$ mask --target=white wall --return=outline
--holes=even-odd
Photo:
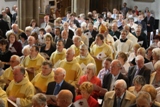
[[[146,7],[149,7],[149,10],[154,12],[155,19],[159,19],[160,20],[160,0],[156,0],[153,2],[137,2],[133,0],[123,0],[123,2],[126,2],[128,7],[133,9],[134,6],[138,6],[138,10],[140,10],[144,11]],[[159,29],[160,27],[160,22],[159,23]]]
[[[10,1],[0,0],[0,9],[7,7],[11,8],[9,9],[12,10],[12,6],[14,5],[18,5],[17,0],[13,1]]]

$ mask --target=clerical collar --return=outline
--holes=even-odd
[[[126,38],[125,40],[121,39],[120,40],[121,42],[125,42],[129,39]]]

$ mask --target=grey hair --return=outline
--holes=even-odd
[[[50,30],[52,31],[51,25],[50,27],[49,25],[45,27],[45,31]]]
[[[39,105],[47,105],[47,99],[45,94],[39,93],[37,94],[32,97],[32,101],[36,101]]]
[[[146,83],[145,78],[143,76],[139,75],[138,74],[135,78],[134,76],[133,83],[141,84],[139,85],[144,86]]]
[[[5,107],[5,104],[3,100],[2,99],[1,97],[0,100],[0,107]]]
[[[97,69],[96,70],[96,65],[94,63],[90,63],[85,67],[88,68],[89,68],[93,70],[93,74],[96,75]]]
[[[55,71],[59,69],[60,69],[62,74],[66,76],[66,70],[64,68],[58,67],[58,69],[57,67]]]
[[[25,50],[28,52],[30,52],[30,48],[28,47],[23,47],[22,52],[23,55]]]
[[[83,49],[88,50],[88,48],[85,44],[81,44],[83,45],[80,45],[80,49]]]
[[[75,55],[75,50],[74,49],[70,47],[71,48],[68,48],[66,52],[70,50],[72,53],[73,54]]]
[[[27,26],[26,28],[25,26],[25,31],[27,31],[32,32],[33,28],[31,26]]]
[[[15,69],[19,69],[22,74],[25,75],[25,68],[21,66],[18,65],[14,67],[14,71]]]
[[[137,104],[137,100],[146,99],[148,103],[149,106],[152,101],[151,96],[148,92],[144,91],[140,91],[137,96],[136,98],[136,102]]]
[[[115,87],[117,84],[121,84],[122,87],[121,88],[127,89],[127,85],[125,81],[122,79],[120,79],[116,80],[116,82],[114,84]]]
[[[80,37],[76,35],[74,36],[73,36],[72,40],[77,39],[78,39],[79,42],[81,42],[81,37]]]
[[[15,57],[16,59],[16,61],[20,63],[20,57],[17,55],[12,55],[11,58]]]
[[[115,59],[111,62],[114,63],[112,62],[117,62],[116,66],[120,68],[122,68],[122,66],[119,60],[117,59]]]
[[[154,48],[152,51],[153,54],[154,52],[159,59],[160,59],[160,48]]]
[[[139,60],[143,60],[144,63],[144,57],[141,55],[137,55],[135,59],[136,61]]]
[[[160,69],[160,60],[159,60],[154,64],[154,68],[156,71],[159,67]]]

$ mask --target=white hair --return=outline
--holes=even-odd
[[[81,37],[80,37],[76,35],[74,35],[72,39],[72,40],[77,39],[78,39],[79,42],[81,42]]]
[[[96,69],[96,65],[94,63],[90,63],[85,67],[91,69],[92,69],[94,75],[96,75],[96,71],[97,73]]]
[[[127,89],[127,85],[125,81],[122,79],[120,79],[116,80],[116,82],[114,84],[115,87],[117,84],[121,84],[122,87],[121,88]]]
[[[22,54],[24,54],[25,49],[26,51],[29,52],[30,52],[30,48],[25,46],[22,50]]]
[[[38,103],[40,105],[47,105],[47,98],[45,94],[39,93],[37,94],[32,97],[32,101],[36,101],[36,103]]]
[[[72,48],[68,48],[66,52],[69,51],[71,51],[72,54],[75,55],[75,50]]]
[[[32,32],[33,28],[31,26],[27,26],[26,28],[25,26],[25,31],[27,31]]]
[[[135,59],[136,61],[139,60],[143,60],[144,62],[144,57],[141,55],[137,55]]]

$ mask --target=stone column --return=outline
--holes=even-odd
[[[34,0],[33,3],[33,11],[34,9],[33,13],[33,17],[36,21],[38,25],[39,20],[40,8],[41,10],[40,6],[40,2],[42,1],[38,0]]]
[[[39,13],[40,9],[39,11],[40,5],[40,0],[18,0],[18,23],[19,27],[23,30],[25,30],[25,27],[28,26],[29,26],[31,19],[36,19],[37,23],[39,22]]]
[[[76,12],[77,14],[77,15],[81,13],[84,13],[86,16],[89,11],[89,8],[90,0],[72,0],[71,6],[71,10],[72,12]]]
[[[18,22],[19,28],[24,29],[24,28],[26,21],[26,0],[18,0]]]
[[[33,2],[35,0],[26,0],[26,26],[29,26],[31,19],[35,18],[32,16],[34,16],[34,12],[32,11],[35,11],[33,7],[34,7],[35,3],[34,5]]]

